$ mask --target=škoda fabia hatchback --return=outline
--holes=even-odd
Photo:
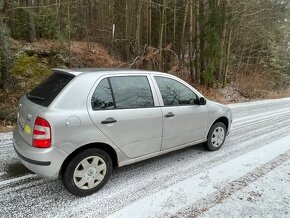
[[[53,74],[47,79],[20,99],[19,104],[18,123],[13,135],[14,148],[23,163],[28,169],[44,177],[52,179],[61,177],[65,188],[74,195],[85,196],[95,192],[105,185],[111,175],[113,168],[126,165],[199,143],[204,143],[209,150],[218,150],[223,144],[231,126],[232,118],[231,112],[228,107],[205,99],[198,91],[182,80],[172,75],[156,72],[120,69],[55,69]]]

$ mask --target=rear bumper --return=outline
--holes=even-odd
[[[16,153],[19,157],[24,166],[25,166],[30,170],[35,173],[43,177],[50,179],[54,179],[58,178],[59,172],[64,161],[68,154],[62,150],[55,146],[47,149],[43,149],[35,148],[25,142],[19,132],[17,128],[13,131],[13,145]]]
[[[15,148],[15,147],[14,145],[14,149],[16,153],[20,159],[31,164],[42,166],[49,166],[51,163],[51,161],[39,161],[30,159],[25,157],[18,152]]]

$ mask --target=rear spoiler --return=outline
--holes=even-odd
[[[52,69],[54,73],[57,73],[71,75],[76,76],[80,74],[81,72],[76,71],[68,69],[62,68],[54,68]]]

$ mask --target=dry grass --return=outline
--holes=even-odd
[[[123,63],[118,59],[109,54],[107,50],[98,44],[97,43],[75,42],[71,42],[71,48],[72,63],[73,67],[117,67],[119,66]]]
[[[274,86],[273,80],[274,82],[275,80],[272,74],[263,72],[258,72],[260,73],[242,74],[242,73],[237,75],[236,80],[237,89],[239,90],[240,94],[246,98],[253,99],[259,98],[260,99],[267,98],[268,96],[268,92],[273,90]]]
[[[17,91],[13,91],[5,92],[1,90],[0,93],[0,127],[12,126],[16,119],[17,111],[16,113],[17,103],[18,102],[20,95],[21,97],[21,93]]]
[[[290,97],[290,88],[288,88],[288,89],[276,91],[269,91],[268,94],[268,98],[271,99],[285,98]]]
[[[272,99],[290,97],[290,88],[286,89],[279,90],[275,90],[273,80],[274,82],[273,74],[263,73],[258,73],[250,75],[244,74],[239,74],[236,78],[235,82],[230,83],[224,88],[211,88],[201,85],[193,85],[196,89],[200,91],[204,96],[211,100],[217,101],[217,102],[225,104],[231,103],[246,102],[251,100]]]
[[[193,85],[195,88],[207,98],[214,101],[224,104],[226,104],[230,103],[230,101],[224,98],[221,94],[220,90],[216,88],[212,88],[201,85]]]

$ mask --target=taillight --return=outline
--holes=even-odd
[[[50,125],[48,121],[40,117],[37,117],[34,124],[33,135],[32,140],[32,144],[34,147],[41,148],[47,148],[51,147],[51,129]]]

